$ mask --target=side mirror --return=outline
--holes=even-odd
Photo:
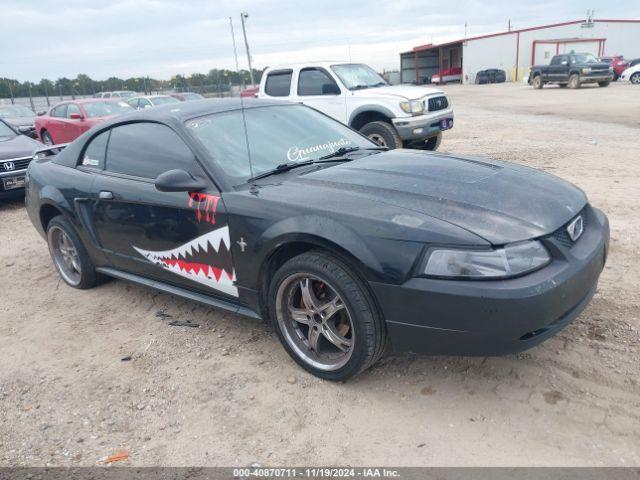
[[[196,178],[184,170],[176,169],[164,172],[157,177],[155,181],[155,186],[158,191],[165,192],[197,192],[205,189],[207,185],[204,181]]]
[[[82,120],[84,117],[79,113],[71,113],[69,117],[71,119],[78,120]]]
[[[327,83],[322,85],[322,94],[325,95],[339,95],[341,92],[338,86],[334,83]]]

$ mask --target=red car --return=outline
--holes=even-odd
[[[115,116],[135,110],[123,101],[106,100],[91,98],[58,103],[42,116],[38,116],[35,121],[35,130],[40,140],[47,145],[52,145],[70,142],[95,125]]]
[[[614,81],[618,79],[624,70],[629,67],[629,62],[621,55],[612,55],[614,56],[599,57],[598,60],[602,62],[610,64],[613,68],[614,72]]]

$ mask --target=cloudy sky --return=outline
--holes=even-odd
[[[112,75],[123,77],[147,75],[158,78],[168,78],[173,74],[205,73],[212,68],[235,68],[228,17],[233,17],[241,69],[247,66],[239,15],[241,11],[248,11],[247,29],[254,67],[258,68],[291,61],[348,59],[368,63],[378,69],[399,67],[399,52],[420,44],[452,40],[463,36],[466,21],[468,36],[506,30],[508,19],[517,28],[584,18],[587,7],[595,9],[597,18],[640,18],[639,0],[565,0],[561,1],[531,0],[522,1],[482,0],[443,1],[419,0],[325,0],[318,2],[299,0],[264,1],[252,0],[0,0],[0,76],[38,82],[42,78],[74,77],[83,72],[98,80]]]

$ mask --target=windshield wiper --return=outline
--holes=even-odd
[[[314,164],[314,160],[306,160],[308,161],[297,162],[293,162],[283,163],[278,165],[273,169],[264,172],[254,176],[248,179],[249,183],[255,180],[263,178],[268,176],[285,172],[302,166]]]
[[[318,160],[323,160],[330,159],[342,156],[349,153],[362,150],[371,151],[387,151],[389,148],[380,146],[381,147],[369,147],[365,148],[359,147],[342,147],[337,150],[336,151],[318,158]]]

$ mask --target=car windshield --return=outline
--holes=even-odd
[[[7,125],[4,122],[0,121],[0,138],[4,139],[9,138],[15,137],[17,135],[15,131]]]
[[[251,177],[272,170],[282,164],[314,160],[343,148],[357,147],[370,148],[377,146],[364,137],[340,123],[310,108],[300,105],[283,105],[244,109],[244,118],[243,111],[237,110],[210,115],[190,120],[186,124],[187,128],[192,131],[227,175],[237,184],[247,181]]]
[[[367,65],[363,64],[340,64],[331,66],[331,68],[349,90],[353,90],[376,87],[387,85],[386,81],[375,71]]]
[[[19,105],[10,105],[8,106],[0,106],[0,118],[17,117],[31,117],[35,116],[35,113],[27,107]]]
[[[598,61],[594,55],[586,53],[587,54],[575,54],[571,56],[571,63],[598,63]]]
[[[88,102],[83,104],[83,107],[88,117],[91,118],[109,116],[118,115],[133,111],[134,109],[126,103],[118,101],[119,102]]]
[[[197,100],[203,99],[205,98],[201,95],[196,93],[184,93],[183,96],[186,101]]]
[[[160,97],[156,97],[150,98],[150,99],[154,106],[155,105],[161,105],[173,103],[177,103],[181,102],[177,99],[173,97],[167,96],[158,96]]]

